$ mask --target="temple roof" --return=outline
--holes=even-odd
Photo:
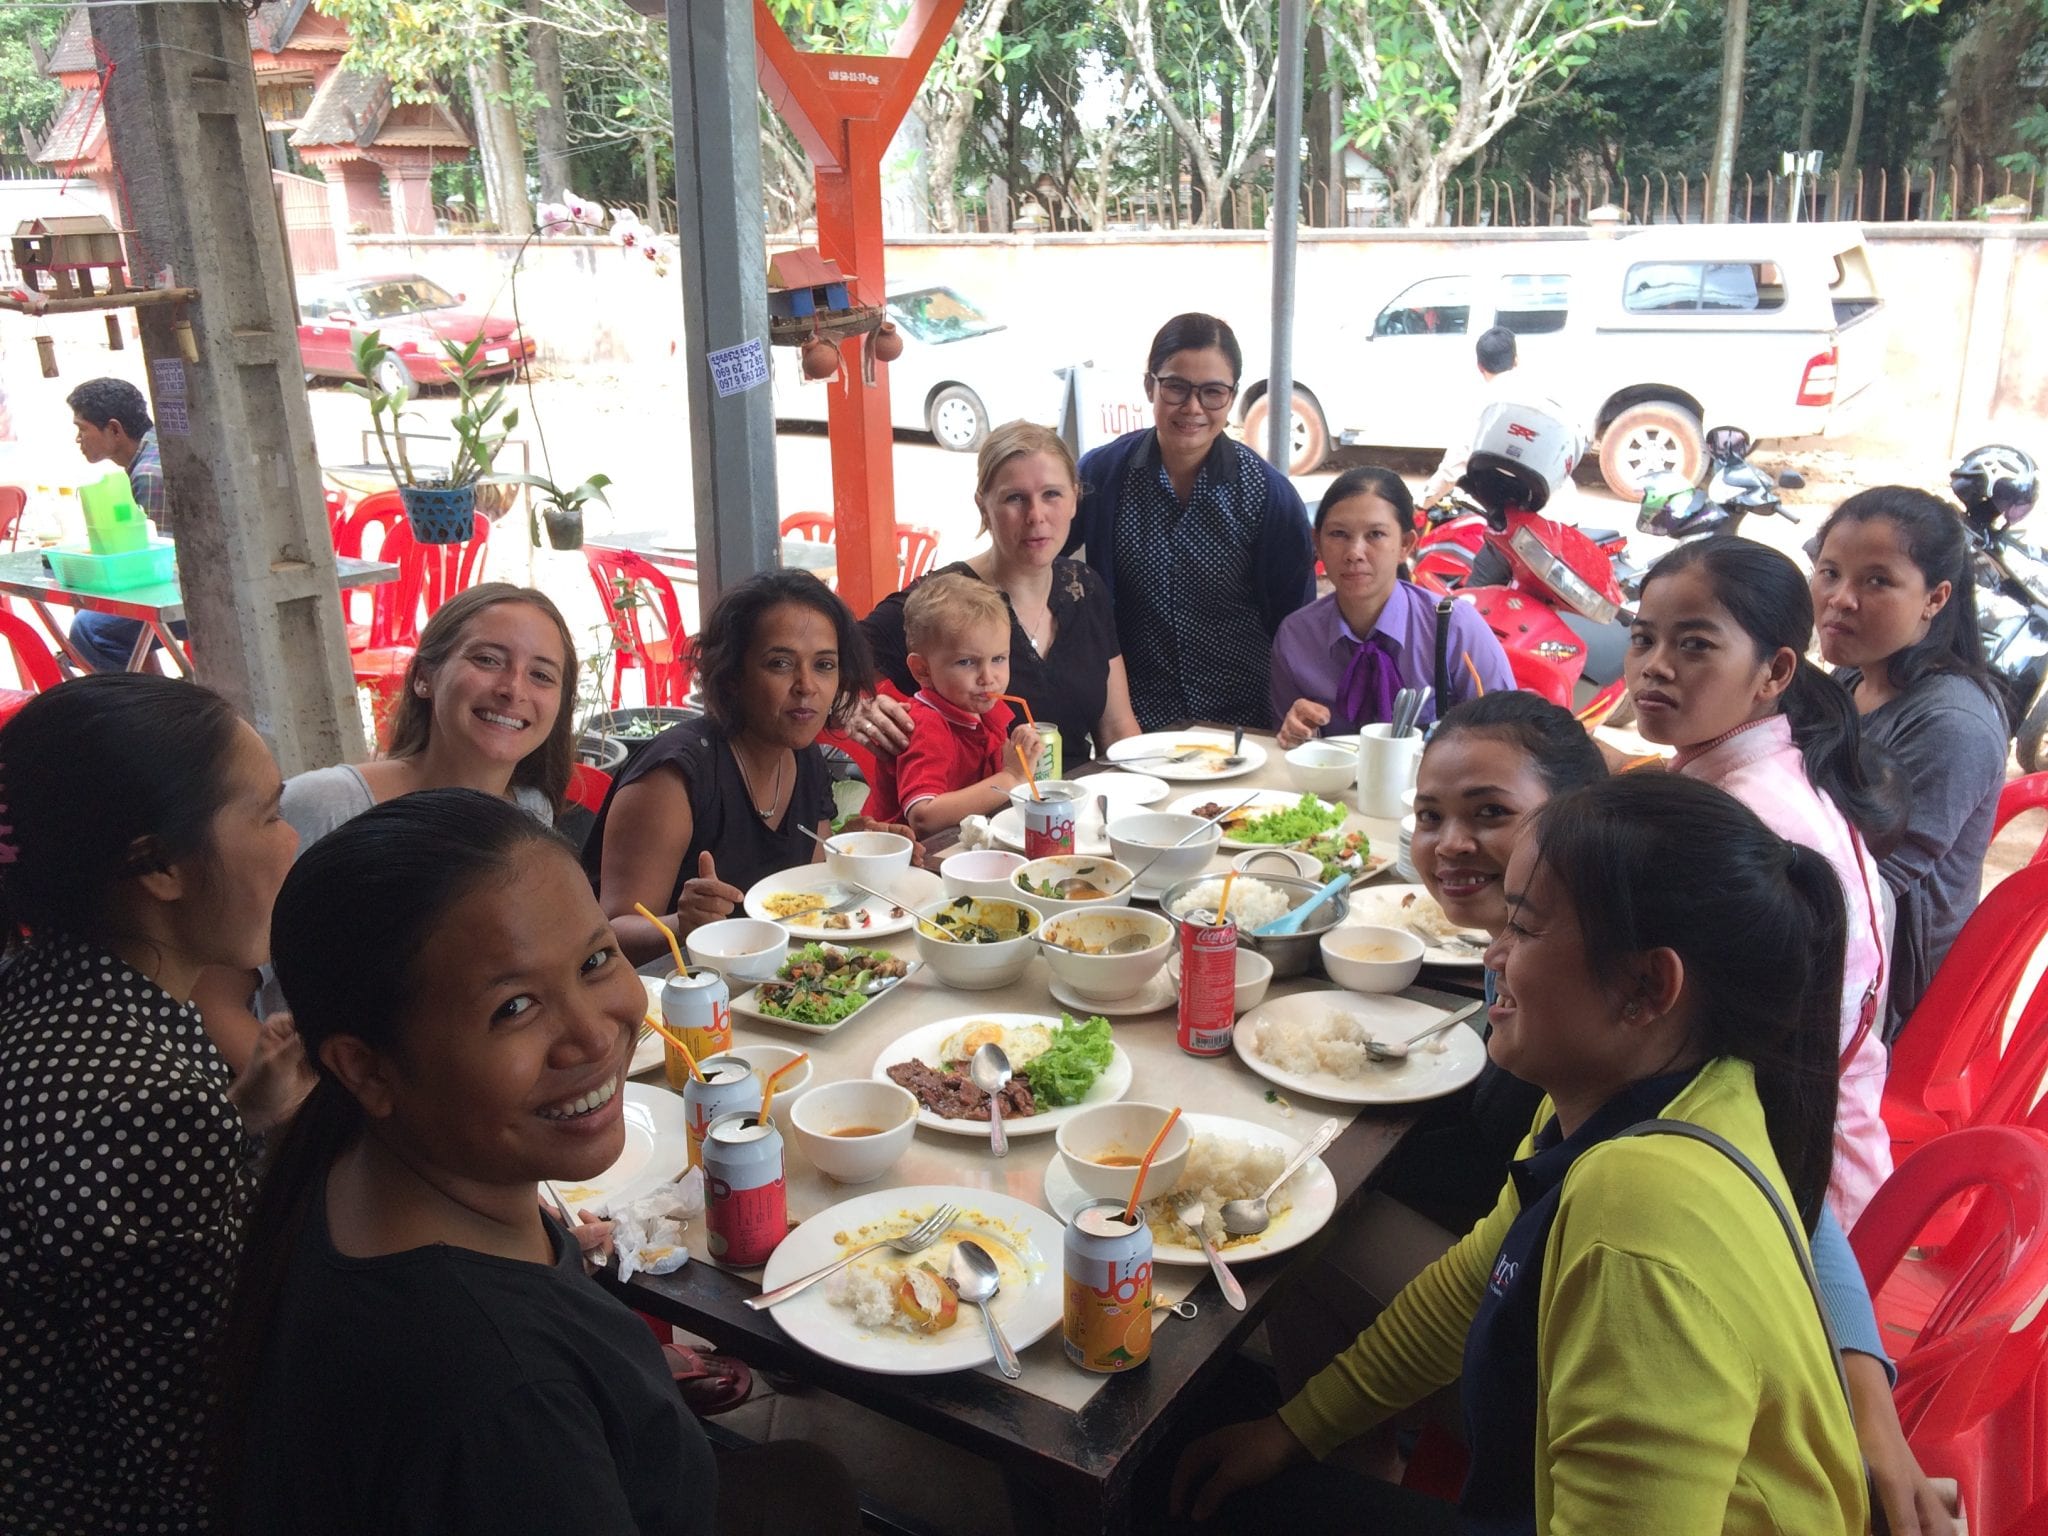
[[[69,91],[48,128],[32,151],[32,159],[39,165],[75,165],[94,161],[105,155],[107,146],[105,123],[100,91],[96,87]]]
[[[394,104],[390,78],[381,72],[361,72],[346,68],[335,70],[321,83],[290,142],[297,149],[338,146],[359,149],[377,147],[446,149],[466,152],[472,141],[467,129],[444,101]]]

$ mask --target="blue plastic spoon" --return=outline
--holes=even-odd
[[[1278,918],[1249,932],[1256,937],[1279,936],[1298,932],[1310,916],[1334,895],[1351,883],[1354,876],[1347,872],[1341,874],[1327,884],[1306,902]]]

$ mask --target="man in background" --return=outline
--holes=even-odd
[[[171,536],[155,432],[143,394],[132,384],[115,378],[98,378],[79,385],[66,399],[73,413],[78,448],[89,463],[110,463],[127,472],[136,503],[164,537]],[[73,618],[69,631],[71,644],[98,671],[125,671],[146,627],[139,621],[81,609]],[[180,622],[172,630],[182,639],[186,627]]]

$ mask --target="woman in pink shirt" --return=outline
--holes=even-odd
[[[1640,733],[1648,740],[1678,747],[1674,770],[1720,786],[1748,806],[1778,835],[1824,854],[1842,882],[1850,927],[1842,991],[1840,1093],[1829,1204],[1848,1230],[1892,1167],[1887,1133],[1878,1113],[1888,1060],[1880,1026],[1888,971],[1881,877],[1865,838],[1894,831],[1897,819],[1861,757],[1857,718],[1844,690],[1805,658],[1813,637],[1813,609],[1805,578],[1783,553],[1732,536],[1687,543],[1657,562],[1646,579],[1625,666]]]

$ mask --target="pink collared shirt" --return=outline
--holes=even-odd
[[[1860,1028],[1865,994],[1873,981],[1887,979],[1877,863],[1832,802],[1809,782],[1787,718],[1775,715],[1723,737],[1699,751],[1681,751],[1673,763],[1677,771],[1717,786],[1739,799],[1779,836],[1820,852],[1834,868],[1844,890],[1848,934],[1841,1004],[1841,1048],[1846,1051]],[[1844,1229],[1848,1231],[1891,1170],[1890,1138],[1879,1113],[1889,1056],[1877,1027],[1865,1034],[1841,1072],[1834,1163],[1827,1199]]]

